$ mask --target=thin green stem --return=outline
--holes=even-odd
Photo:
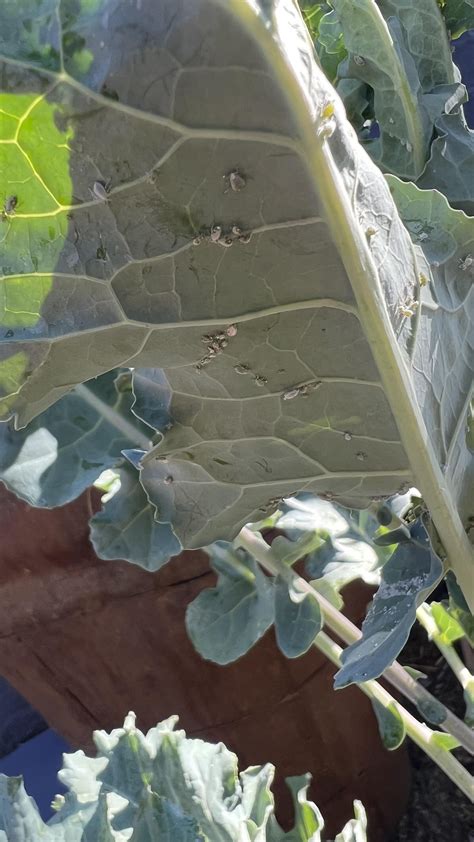
[[[474,779],[456,758],[448,751],[439,746],[433,741],[434,733],[430,728],[416,719],[375,680],[371,680],[358,685],[359,689],[372,700],[379,702],[386,708],[394,704],[404,724],[406,734],[431,758],[470,800],[474,802]],[[338,667],[341,667],[341,658],[342,648],[322,631],[315,637],[314,646]]]
[[[323,614],[325,625],[346,644],[350,645],[361,638],[361,631],[323,596],[316,591],[306,580],[294,573],[292,569],[276,557],[260,533],[254,533],[247,527],[243,527],[236,540],[237,544],[244,548],[270,573],[280,576],[290,583],[296,583],[300,589],[305,591],[318,601]],[[383,674],[384,678],[400,693],[417,706],[422,706],[435,701],[433,696],[413,679],[401,665],[395,661]],[[455,738],[470,754],[474,754],[474,733],[457,717],[446,708],[446,717],[440,727]]]
[[[426,631],[429,637],[437,647],[449,665],[464,690],[473,686],[474,678],[459,656],[452,644],[448,644],[443,641],[436,622],[433,616],[429,605],[424,603],[417,609],[417,619]]]

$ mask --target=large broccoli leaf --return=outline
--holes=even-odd
[[[242,524],[275,506],[275,499],[306,489],[359,507],[416,481],[434,515],[445,545],[465,580],[470,550],[427,432],[438,425],[438,406],[431,414],[414,388],[412,355],[432,314],[420,304],[422,255],[411,245],[382,176],[357,143],[337,96],[314,61],[312,45],[294,1],[162,0],[159,16],[152,0],[136,5],[121,0],[69,3],[23,0],[20,5],[3,4],[0,14],[0,50],[3,88],[1,153],[6,175],[2,239],[1,411],[5,419],[15,414],[20,427],[78,384],[122,364],[162,368],[170,389],[171,428],[143,463],[142,480],[161,520],[170,522],[183,546],[190,547],[233,536]],[[433,350],[433,365],[444,344],[443,336]]]

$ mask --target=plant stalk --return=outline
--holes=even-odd
[[[350,645],[360,639],[362,635],[361,631],[323,596],[316,591],[309,583],[276,557],[260,533],[255,533],[247,527],[243,527],[235,542],[248,551],[266,570],[274,575],[279,575],[287,581],[295,584],[318,601],[323,614],[324,621],[328,628],[346,644]],[[417,706],[436,701],[430,693],[409,675],[403,667],[395,661],[383,674],[383,678],[389,682],[396,690]],[[446,718],[439,726],[454,737],[470,754],[474,756],[474,733],[457,717],[450,711],[446,709]]]
[[[424,603],[417,609],[417,619],[426,631],[429,637],[437,647],[449,665],[465,692],[468,688],[471,692],[474,685],[474,677],[465,665],[452,644],[448,644],[443,641],[438,629],[436,622],[431,612],[430,606]]]
[[[421,723],[400,704],[374,679],[357,685],[359,689],[372,700],[377,701],[387,708],[391,705],[395,705],[404,725],[406,734],[430,757],[470,800],[474,802],[474,779],[456,758],[447,750],[440,747],[433,742],[434,733],[429,727]],[[314,646],[338,667],[341,667],[341,658],[342,648],[322,631],[315,637]]]

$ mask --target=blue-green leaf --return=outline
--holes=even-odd
[[[294,658],[303,655],[311,646],[322,625],[321,613],[318,601],[310,596],[306,591],[299,590],[297,582],[290,584],[278,576],[275,583],[275,631],[277,643],[280,649],[287,658]]]
[[[448,30],[452,39],[458,38],[467,30],[474,28],[474,0],[440,0],[443,15],[445,19]]]
[[[193,644],[202,657],[220,664],[230,663],[245,654],[270,627],[274,618],[273,595],[273,582],[263,574],[251,557],[242,550],[235,550],[227,542],[217,542],[209,549],[211,564],[218,575],[217,586],[203,590],[188,607],[186,613],[186,627]]]
[[[324,823],[323,818],[319,810],[313,802],[307,800],[307,793],[311,780],[311,775],[308,774],[300,776],[287,777],[286,782],[290,789],[293,798],[295,821],[294,828],[282,837],[283,842],[321,842],[321,832],[324,827]]]
[[[139,368],[133,372],[133,391],[135,398],[132,409],[135,415],[151,427],[158,431],[164,431],[171,422],[170,412],[171,394],[169,383],[163,371],[156,368]]]
[[[353,801],[354,807],[355,818],[350,820],[345,826],[340,834],[337,835],[334,842],[367,842],[367,819],[366,812],[361,802],[357,800]]]
[[[34,506],[51,507],[62,505],[76,498],[95,481],[101,472],[116,465],[121,459],[121,450],[149,441],[151,431],[130,413],[132,398],[129,373],[110,372],[77,388],[32,421],[26,429],[15,431],[10,424],[0,424],[0,478],[15,494]]]
[[[450,613],[461,625],[472,648],[474,648],[474,617],[470,611],[460,587],[453,572],[451,570],[447,572],[446,580],[449,596],[449,609]]]
[[[131,465],[124,464],[117,470],[120,480],[120,488],[111,498],[104,502],[102,510],[93,516],[90,522],[92,543],[98,556],[105,559],[123,559],[140,566],[149,571],[156,571],[181,551],[181,546],[169,524],[158,523],[155,518],[155,509],[149,502],[139,480],[139,472]]]
[[[441,561],[433,551],[427,531],[421,522],[417,521],[411,526],[412,544],[401,544],[383,568],[381,585],[375,596],[362,626],[362,638],[344,650],[341,658],[342,666],[335,678],[335,687],[340,688],[352,683],[358,683],[379,677],[396,658],[406,642],[411,628],[416,618],[416,609],[442,576],[443,568]]]
[[[403,743],[406,734],[403,720],[394,701],[387,706],[374,699],[372,699],[372,706],[377,719],[380,734],[383,744],[387,750],[396,750]]]

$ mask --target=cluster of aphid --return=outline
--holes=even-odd
[[[255,374],[253,378],[256,385],[262,386],[266,385],[268,381],[265,376],[257,373],[253,373],[252,371],[249,365],[242,363],[240,363],[233,367],[237,374],[247,375],[252,373]]]
[[[474,259],[471,254],[467,254],[465,258],[459,260],[459,268],[463,271],[474,270]]]
[[[251,238],[251,232],[243,232],[239,225],[233,224],[229,231],[224,231],[222,225],[215,225],[205,232],[199,234],[194,238],[193,243],[196,247],[205,241],[216,244],[223,247],[230,247],[237,241],[243,244],[249,243]]]
[[[201,371],[203,367],[207,365],[219,354],[227,347],[230,339],[236,336],[237,332],[237,324],[230,324],[224,331],[220,331],[213,334],[205,334],[201,337],[201,341],[207,345],[207,354],[201,358],[195,367],[197,371]]]
[[[402,304],[399,304],[398,311],[401,316],[405,318],[412,318],[416,313],[419,306],[419,302],[415,298],[408,296]]]
[[[277,510],[283,501],[285,497],[272,497],[263,505],[258,510],[263,513],[266,513]],[[295,496],[290,494],[286,496]]]
[[[306,397],[312,392],[320,385],[321,381],[315,380],[317,381],[310,382],[286,391],[283,395],[283,400],[290,400],[294,399],[299,396]]]

